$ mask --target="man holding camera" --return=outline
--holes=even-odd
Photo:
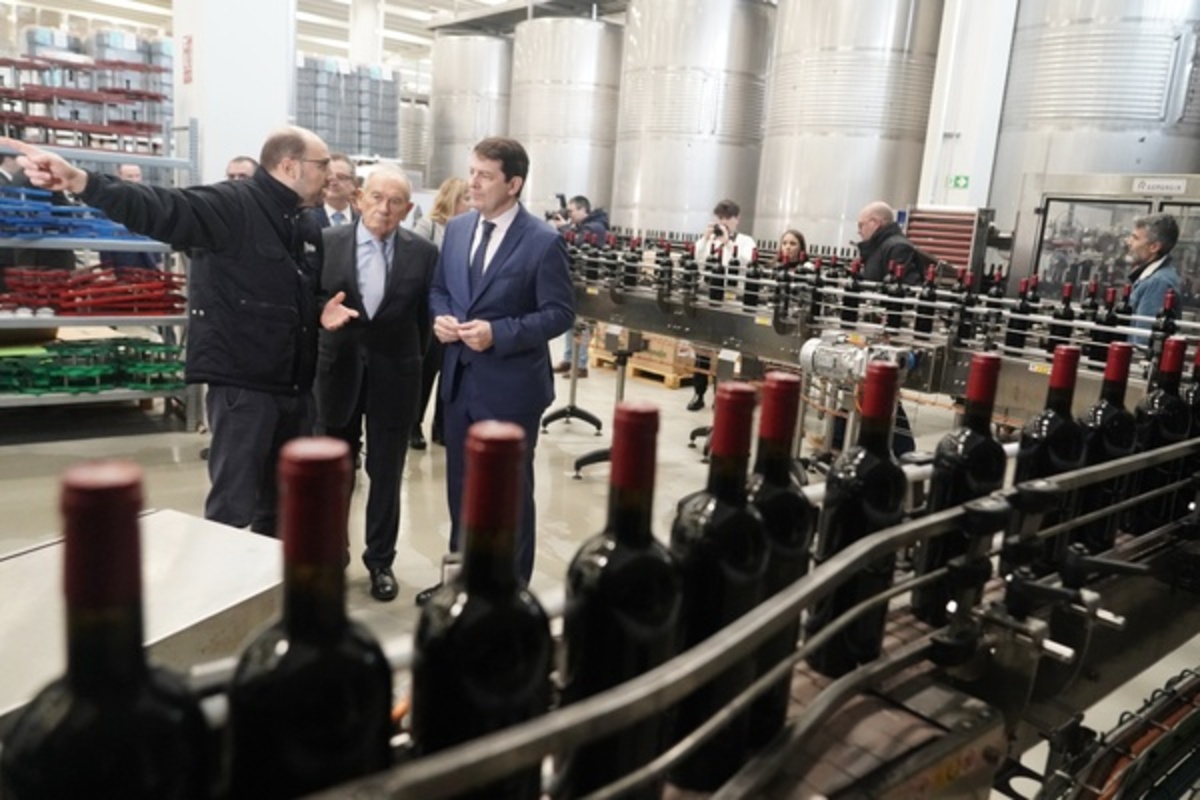
[[[584,237],[590,235],[594,237],[596,245],[601,245],[609,231],[608,213],[602,209],[592,210],[589,198],[579,194],[565,204],[565,210],[554,214],[551,221],[564,237],[568,232],[573,232],[578,243],[582,244]],[[577,327],[583,325],[577,349],[573,332],[566,333],[562,360],[554,368],[554,372],[566,378],[570,378],[570,368],[573,358],[577,363],[577,378],[588,378],[588,348],[590,341],[590,329],[585,322],[577,321]]]
[[[740,220],[740,207],[734,200],[724,199],[713,208],[714,222],[709,224],[700,238],[696,241],[694,254],[697,262],[703,266],[711,257],[719,257],[721,266],[727,268],[735,257],[742,264],[749,263],[757,243],[752,237],[737,231]],[[711,355],[697,352],[693,377],[694,396],[687,406],[688,411],[697,411],[705,408],[705,397],[709,382],[708,371],[711,367]],[[725,280],[726,287],[734,287],[737,282],[737,275],[728,275]]]

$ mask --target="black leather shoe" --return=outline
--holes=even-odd
[[[387,602],[395,599],[398,593],[398,584],[391,567],[369,568],[371,588],[370,593],[375,599],[383,602]]]
[[[553,367],[552,372],[558,374],[568,373],[570,370],[570,363],[564,360],[559,362]]]
[[[411,449],[418,450],[425,450],[427,447],[427,442],[420,427],[414,427],[411,433],[409,445]]]
[[[424,606],[431,598],[435,594],[442,588],[443,584],[440,582],[432,586],[418,592],[415,597],[415,602],[417,606]]]
[[[705,401],[703,395],[696,394],[686,407],[688,411],[697,411],[703,409],[705,406]]]

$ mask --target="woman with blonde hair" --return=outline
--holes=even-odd
[[[446,223],[449,219],[468,210],[468,189],[466,181],[458,176],[446,179],[441,185],[435,198],[431,211],[414,225],[413,232],[434,243],[440,250]]]
[[[446,224],[449,219],[468,210],[468,185],[462,177],[450,177],[442,183],[435,198],[431,211],[413,226],[414,233],[431,241],[441,250]],[[435,382],[441,369],[443,358],[443,345],[431,335],[428,350],[424,355],[421,393],[418,417],[410,433],[410,449],[425,450],[427,445],[421,426]],[[435,401],[435,409],[430,438],[437,444],[443,444],[442,425],[442,404],[440,398]]]

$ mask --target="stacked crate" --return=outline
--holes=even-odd
[[[297,123],[319,135],[333,150],[353,155],[364,155],[395,158],[398,152],[397,138],[399,95],[393,72],[379,67],[356,67],[341,59],[305,56],[297,67]]]

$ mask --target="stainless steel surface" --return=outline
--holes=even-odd
[[[555,193],[586,196],[594,208],[608,208],[611,201],[621,60],[622,31],[619,27],[602,22],[565,18],[544,18],[518,23],[514,38],[509,133],[524,144],[530,156],[530,171],[522,196],[525,204],[536,216],[559,207]]]
[[[111,389],[95,392],[28,394],[0,394],[0,409],[34,407],[137,401],[163,398],[175,400],[185,406],[188,399],[186,388],[167,390]]]
[[[810,243],[841,245],[857,239],[857,213],[867,203],[879,199],[901,208],[916,202],[943,12],[942,0],[795,0],[780,4],[774,39],[774,55],[758,185],[754,234],[762,239],[776,239],[787,228],[801,229]]]
[[[1196,91],[1200,0],[1156,0],[1150,3],[1121,0],[1021,0],[1019,8],[992,178],[991,203],[1001,230],[1029,224],[1025,208],[1018,206],[1023,181],[1032,176],[1054,173],[1192,173],[1200,171],[1200,96]]]
[[[130,252],[168,253],[172,250],[169,245],[157,241],[144,239],[114,239],[57,237],[45,238],[22,238],[6,237],[0,239],[0,248],[20,248],[50,250],[90,250],[94,251],[115,250]]]
[[[282,560],[280,542],[174,511],[159,510],[146,513],[141,520],[142,574],[146,642],[152,659],[179,669],[236,653],[249,635],[277,613]],[[0,684],[0,718],[27,702],[41,686],[58,676],[65,667],[61,583],[63,546],[61,540],[48,535],[45,544],[0,556],[0,584],[6,591],[0,618],[0,672],[6,677]]]
[[[438,35],[433,46],[432,90],[430,99],[433,139],[427,178],[431,186],[439,186],[448,176],[466,177],[471,148],[483,137],[507,135],[509,114],[512,46],[510,41],[501,37],[470,35]]]
[[[405,169],[418,172],[428,184],[427,172],[432,148],[432,135],[431,112],[428,104],[409,101],[401,101],[398,111],[399,139],[399,158]]]
[[[611,213],[614,225],[639,231],[676,231],[698,234],[711,219],[711,209],[723,198],[732,198],[742,206],[741,231],[755,233],[755,206],[772,27],[777,9],[763,0],[633,0],[627,9]]]
[[[150,316],[63,316],[57,315],[24,317],[12,315],[0,315],[0,330],[11,329],[40,329],[70,327],[114,327],[147,326],[152,327],[175,326],[184,326],[187,321],[186,315]]]

